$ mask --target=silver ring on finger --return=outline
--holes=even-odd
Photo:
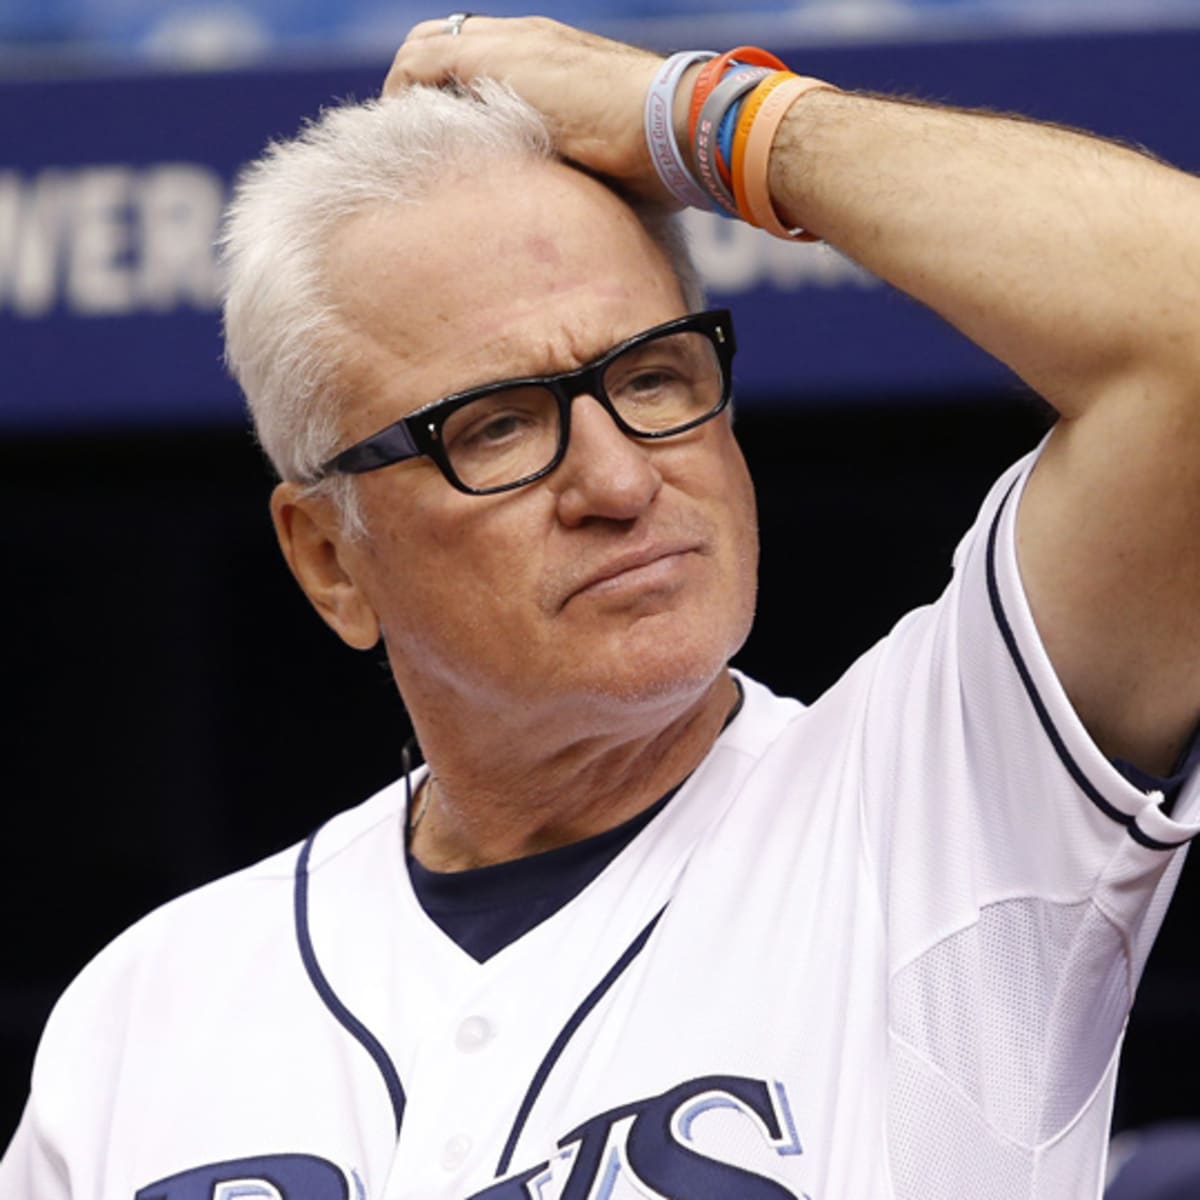
[[[458,36],[462,33],[462,28],[465,22],[472,14],[468,12],[457,12],[449,15],[446,19],[443,28],[443,33],[452,36]]]

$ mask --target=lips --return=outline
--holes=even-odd
[[[627,579],[631,584],[636,582],[635,576],[643,578],[647,584],[653,582],[654,568],[657,564],[663,564],[664,572],[670,569],[669,560],[702,550],[701,542],[689,541],[662,543],[624,552],[608,558],[571,585],[563,601],[563,607],[572,599],[590,590],[600,590],[610,584],[615,587]]]

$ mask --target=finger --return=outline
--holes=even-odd
[[[448,17],[425,20],[412,27],[405,40],[410,41],[442,36],[463,36],[469,27],[473,33],[481,27],[504,20],[503,18],[493,18],[473,13],[468,15],[459,27],[460,31],[457,35],[453,34],[448,24]]]
[[[434,36],[408,41],[397,51],[384,82],[382,91],[385,96],[394,94],[414,84],[442,84],[459,75],[456,68],[461,61],[461,55],[440,44],[444,40]]]
[[[500,80],[546,117],[559,155],[599,173],[619,179],[634,190],[656,195],[662,190],[646,146],[642,120],[645,96],[661,61],[657,55],[543,18],[471,18],[459,35],[447,31],[446,21],[421,22],[397,51],[383,87],[384,96],[396,95],[415,84],[442,86],[486,76]]]
[[[382,88],[383,96],[393,95],[416,83],[439,85],[458,79],[469,79],[480,73],[481,53],[494,43],[494,38],[486,35],[497,32],[497,26],[518,25],[519,21],[471,15],[457,36],[449,31],[446,18],[421,22],[410,30],[405,41],[396,52]]]
[[[405,38],[405,43],[416,41],[426,38],[440,35],[446,32],[446,19],[429,19],[421,22],[411,28]]]

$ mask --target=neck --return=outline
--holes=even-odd
[[[412,838],[411,849],[423,866],[439,871],[460,870],[524,857],[589,837],[618,825],[644,810],[693,771],[714,743],[737,699],[737,687],[726,671],[688,701],[662,702],[651,710],[645,706],[565,732],[551,740],[545,721],[530,722],[522,735],[514,735],[507,721],[459,721],[456,729],[441,720],[424,729],[416,711],[413,718],[436,786]]]

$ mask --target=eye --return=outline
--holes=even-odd
[[[632,405],[641,407],[677,402],[681,396],[689,391],[692,383],[674,365],[657,363],[640,365],[636,368],[620,373],[615,379],[610,378],[607,385],[610,398],[619,405]]]
[[[443,441],[450,453],[478,455],[494,454],[539,438],[555,425],[556,411],[554,397],[540,389],[528,388],[502,391],[482,397],[462,407],[448,419],[443,429]]]
[[[658,338],[629,348],[611,364],[606,374],[606,387],[609,395],[617,403],[624,402],[641,406],[660,403],[666,400],[676,400],[693,389],[697,381],[697,372],[703,360],[697,353],[701,348],[694,334],[677,334]]]
[[[630,396],[647,395],[659,392],[681,382],[677,374],[660,368],[641,369],[621,386]]]
[[[528,411],[510,410],[481,414],[479,418],[456,430],[454,434],[454,445],[464,449],[485,449],[491,446],[499,446],[520,438],[525,432],[537,428],[539,421]]]
[[[496,442],[518,435],[521,429],[530,425],[528,414],[507,413],[493,416],[481,425],[472,435],[481,442]]]

